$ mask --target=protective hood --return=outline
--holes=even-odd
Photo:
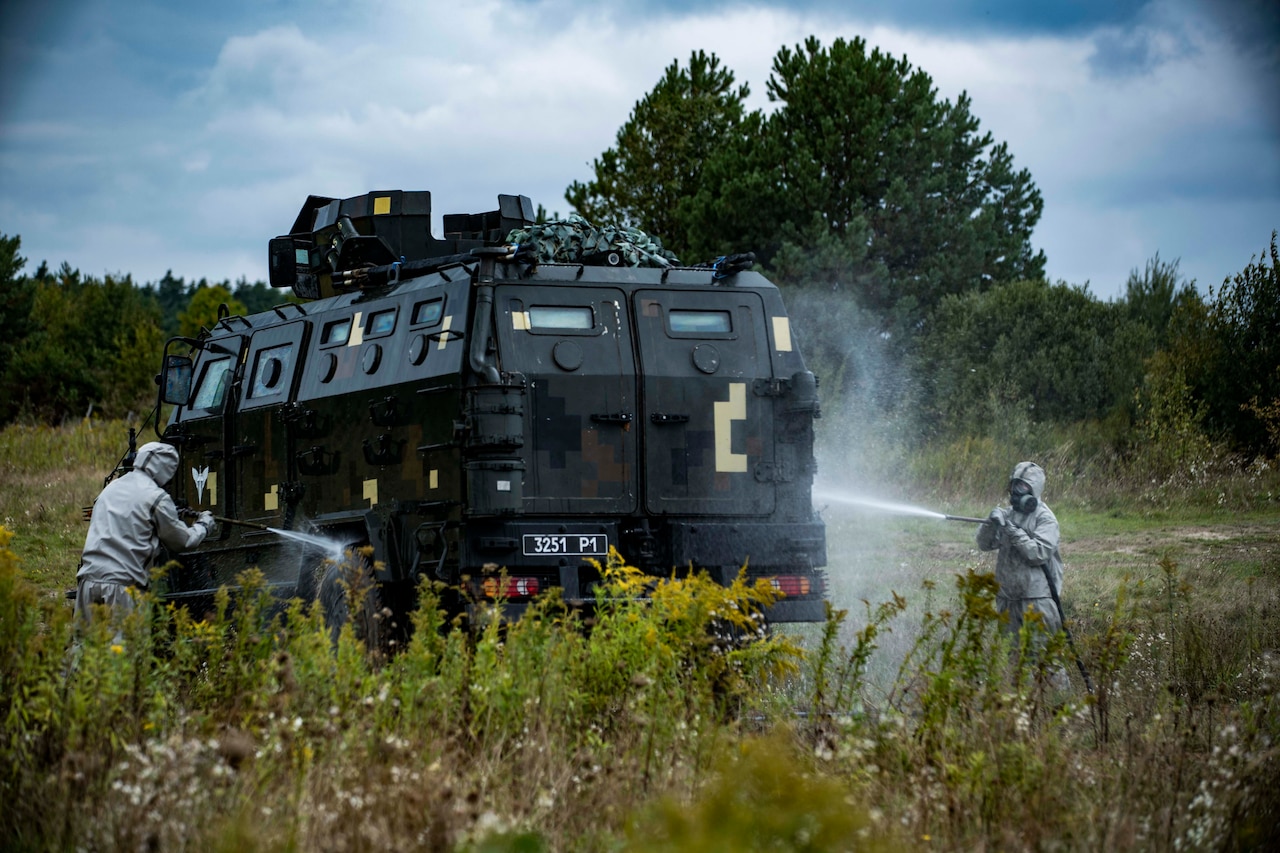
[[[1045,483],[1045,472],[1040,466],[1033,462],[1025,461],[1018,464],[1011,475],[1011,481],[1016,479],[1024,481],[1031,487],[1032,493],[1038,502],[1042,500]]]
[[[163,487],[171,481],[178,468],[179,460],[178,450],[170,445],[159,442],[151,442],[144,445],[138,450],[134,465],[135,470],[143,471],[147,474],[159,485]]]

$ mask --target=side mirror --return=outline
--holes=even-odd
[[[188,403],[190,396],[193,372],[193,362],[190,357],[179,355],[166,355],[160,379],[162,400],[166,403],[184,405]]]

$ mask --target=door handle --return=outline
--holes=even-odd
[[[632,413],[628,412],[615,412],[617,413],[599,414],[595,414],[591,415],[592,422],[599,423],[606,423],[624,425],[629,425],[633,419]]]

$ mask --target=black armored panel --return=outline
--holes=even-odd
[[[747,267],[638,267],[546,262],[505,240],[533,218],[528,198],[500,195],[498,211],[444,217],[444,237],[432,237],[430,193],[393,191],[340,199],[311,196],[287,236],[272,240],[273,282],[323,297],[247,317],[226,317],[193,345],[190,393],[180,399],[163,437],[179,449],[183,462],[171,488],[178,502],[234,520],[180,560],[182,568],[170,575],[171,597],[200,599],[250,565],[261,567],[282,592],[330,600],[337,580],[319,553],[263,528],[302,532],[373,548],[369,566],[381,602],[398,612],[412,606],[420,579],[440,580],[455,590],[459,611],[483,597],[502,597],[508,615],[517,615],[537,593],[557,587],[568,604],[590,610],[609,549],[655,577],[700,570],[727,584],[740,574],[766,579],[785,595],[766,615],[775,622],[824,619],[825,528],[812,507],[814,421],[819,415],[817,380],[804,365],[777,287]]]
[[[501,242],[510,231],[532,224],[534,217],[533,205],[526,196],[498,195],[499,210],[478,214],[453,214],[443,216],[445,236],[438,240],[431,233],[432,204],[430,191],[375,191],[346,199],[309,195],[288,234],[269,241],[269,277],[272,287],[291,287],[300,299],[314,299],[332,295],[341,288],[335,285],[334,274],[370,267],[449,256]]]

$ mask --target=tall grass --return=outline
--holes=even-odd
[[[1275,844],[1280,795],[1275,790],[1280,629],[1273,607],[1246,614],[1244,635],[1199,631],[1185,582],[1171,565],[1164,606],[1145,616],[1123,605],[1085,635],[1086,657],[1102,690],[1054,694],[1048,673],[1069,658],[1060,637],[1036,657],[1030,633],[1008,638],[999,628],[992,576],[972,570],[957,576],[954,589],[933,588],[918,639],[887,698],[870,689],[864,678],[868,654],[906,609],[900,596],[870,609],[850,646],[835,640],[848,613],[832,610],[820,641],[806,651],[785,635],[759,637],[753,615],[774,593],[740,582],[727,590],[703,577],[652,583],[615,559],[605,568],[613,593],[589,630],[552,594],[514,624],[484,618],[476,631],[445,630],[436,588],[424,584],[411,642],[389,659],[365,650],[348,625],[334,642],[319,617],[295,601],[284,612],[273,606],[257,571],[245,572],[236,602],[224,596],[205,621],[152,601],[117,626],[104,617],[76,637],[63,605],[39,595],[22,577],[7,531],[0,531],[0,797],[0,842],[8,849],[124,848],[576,850],[843,849],[928,844],[952,848],[1150,849]]]
[[[348,627],[336,638],[298,601],[279,609],[254,571],[203,620],[153,601],[118,627],[101,621],[77,637],[58,589],[72,580],[73,560],[56,560],[24,539],[77,544],[84,527],[58,532],[121,451],[123,442],[72,431],[66,469],[31,463],[60,435],[11,430],[0,436],[0,463],[26,486],[1,488],[0,597],[0,848],[33,850],[69,848],[555,850],[844,850],[857,848],[1264,849],[1280,845],[1280,572],[1280,537],[1266,529],[1195,552],[1170,542],[1129,556],[1130,578],[1101,558],[1073,571],[1068,616],[1096,692],[1054,693],[1047,674],[1074,661],[1060,637],[1035,656],[1031,636],[1006,637],[994,612],[992,579],[973,558],[947,557],[949,576],[874,598],[850,613],[834,607],[813,637],[762,630],[752,614],[773,592],[741,583],[727,590],[700,577],[654,584],[616,560],[606,567],[615,592],[589,627],[552,594],[514,625],[482,617],[471,631],[449,630],[438,606],[439,588],[422,586],[412,639],[395,655],[370,654]],[[994,446],[974,441],[955,456],[988,465],[997,485],[1008,473]],[[869,672],[888,635],[910,637],[887,677]],[[1211,498],[1189,510],[1199,523],[1218,509]],[[35,499],[48,507],[39,517],[24,514]],[[1051,463],[1066,466],[1074,444]],[[965,463],[938,459],[938,472]]]

